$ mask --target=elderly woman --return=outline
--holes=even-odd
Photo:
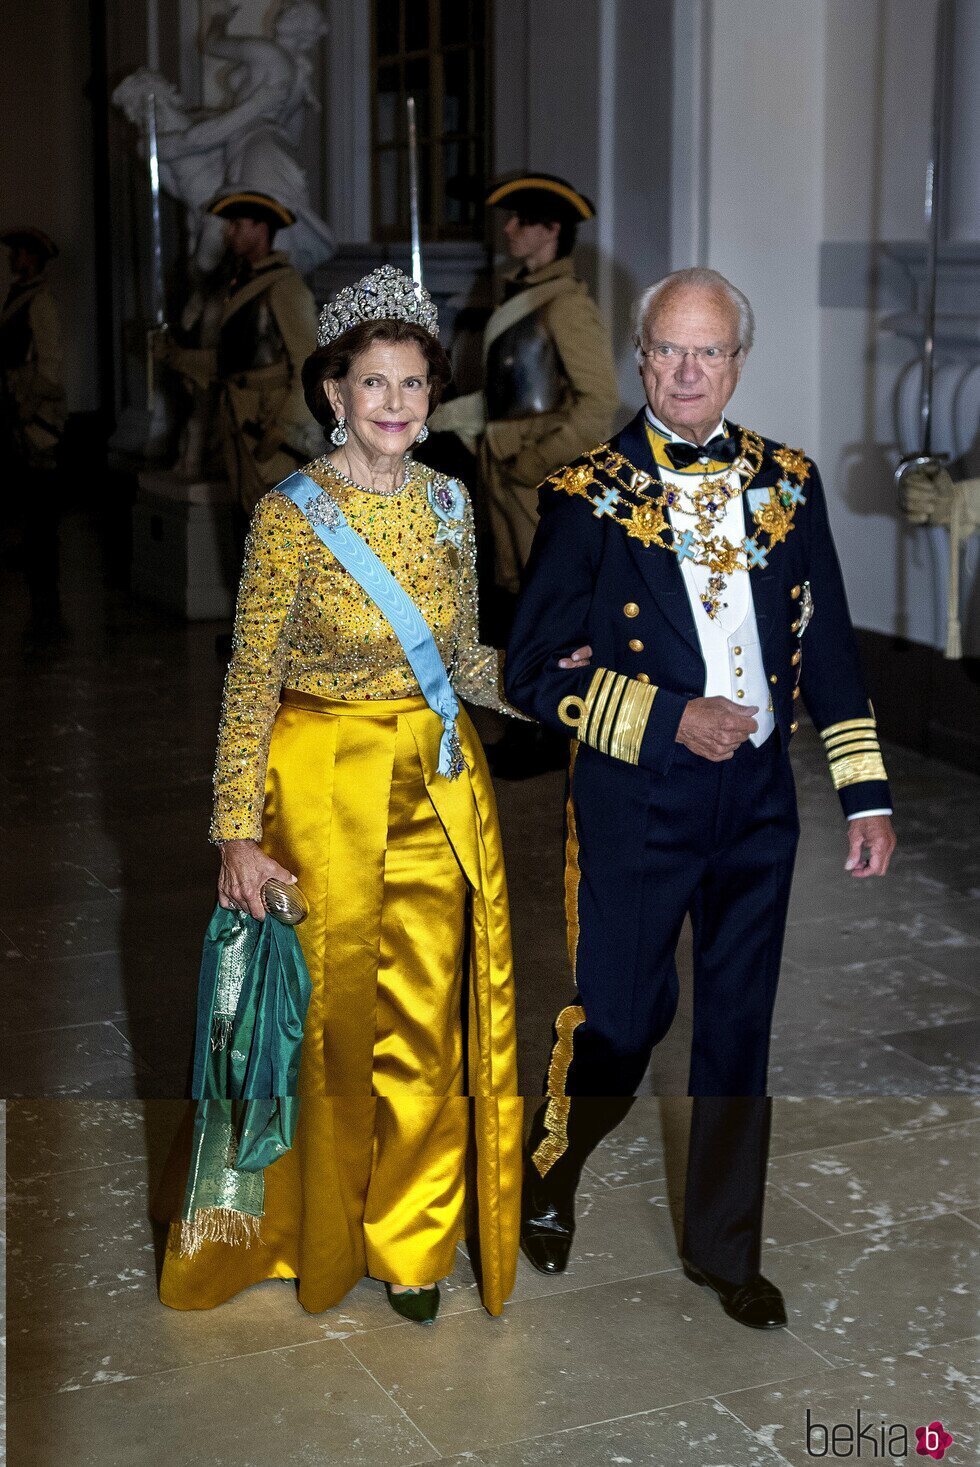
[[[477,643],[474,528],[463,488],[410,459],[450,373],[431,299],[399,271],[387,265],[341,293],[321,314],[319,347],[303,367],[309,408],[328,431],[332,450],[264,496],[254,513],[242,578],[218,744],[212,838],[221,848],[219,903],[263,917],[262,886],[270,878],[299,883],[310,913],[297,930],[313,984],[303,1043],[295,1146],[268,1169],[259,1239],[245,1245],[211,1240],[187,1257],[173,1228],[160,1287],[165,1304],[206,1309],[262,1278],[299,1278],[299,1300],[311,1312],[336,1304],[365,1273],[385,1282],[392,1307],[408,1318],[431,1321],[463,1231],[466,1153],[474,1139],[481,1289],[487,1311],[500,1313],[516,1269],[520,1160],[509,917],[496,808],[481,745],[454,694],[499,709],[497,654]],[[426,657],[406,642],[405,619],[413,617]],[[380,561],[380,586],[363,569]]]

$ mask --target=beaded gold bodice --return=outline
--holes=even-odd
[[[232,656],[225,683],[214,780],[215,798],[210,839],[259,838],[269,742],[283,687],[337,699],[395,699],[421,692],[396,635],[380,610],[322,543],[299,507],[273,489],[260,500],[251,523],[237,604]],[[373,493],[346,484],[325,459],[316,461],[304,470],[337,501],[350,525],[380,558],[415,603],[429,626],[456,691],[471,702],[501,709],[497,652],[478,643],[475,533],[471,507],[467,499],[459,544],[435,538],[439,522],[428,499],[428,485],[437,475],[420,465],[410,464],[405,486],[392,496]]]

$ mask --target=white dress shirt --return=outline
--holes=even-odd
[[[763,662],[749,570],[738,568],[729,575],[716,616],[709,618],[703,604],[711,569],[686,558],[679,562],[706,671],[704,697],[723,696],[732,701],[759,708],[753,716],[759,728],[749,736],[752,744],[759,748],[771,735],[775,726],[769,683]],[[716,533],[739,547],[746,537],[741,493],[730,498],[716,524]],[[701,483],[701,478],[691,473],[682,474],[657,465],[663,484],[689,492]],[[672,527],[679,537],[688,529],[696,536],[696,518],[675,505],[666,509]],[[665,426],[648,407],[646,411],[650,424],[670,442],[691,443]],[[733,467],[709,478],[738,490],[741,482]],[[849,819],[892,812],[889,808],[855,812]],[[725,431],[722,419],[708,438]]]

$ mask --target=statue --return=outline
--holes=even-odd
[[[298,221],[280,234],[277,243],[301,274],[307,274],[334,253],[331,231],[311,208],[305,175],[294,158],[306,106],[320,106],[313,92],[310,51],[328,27],[314,0],[286,0],[275,21],[274,38],[228,35],[227,24],[233,9],[213,16],[201,42],[204,54],[232,62],[226,81],[230,94],[229,106],[218,109],[192,108],[168,80],[143,67],[119,83],[111,99],[141,131],[140,152],[146,156],[142,129],[148,93],[156,95],[161,186],[187,208],[188,250],[197,274],[206,274],[218,264],[222,243],[222,228],[206,214],[206,206],[219,192],[232,187],[270,193],[289,207]]]
[[[142,67],[118,84],[111,99],[139,130],[139,154],[147,157],[146,115],[148,95],[155,96],[160,187],[185,207],[190,289],[179,319],[182,330],[202,349],[216,346],[225,281],[219,270],[224,252],[224,224],[207,210],[216,195],[235,189],[271,194],[295,215],[297,222],[277,235],[276,246],[304,276],[333,254],[332,233],[311,207],[306,177],[295,158],[306,107],[320,107],[312,86],[312,50],[328,26],[315,0],[284,0],[274,22],[274,37],[228,34],[228,23],[238,7],[231,5],[212,17],[200,41],[203,54],[231,64],[223,79],[228,91],[228,104],[220,108],[193,108],[164,76]],[[178,470],[187,479],[200,476],[207,435],[208,393],[191,386],[192,412],[181,434]]]

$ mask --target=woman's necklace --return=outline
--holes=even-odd
[[[349,474],[340,469],[328,456],[317,462],[321,465],[334,475],[346,486],[367,493],[382,497],[394,497],[402,491],[408,482],[413,461],[407,453],[404,457],[402,476],[400,482],[390,489],[380,489],[363,485],[359,483]]]

